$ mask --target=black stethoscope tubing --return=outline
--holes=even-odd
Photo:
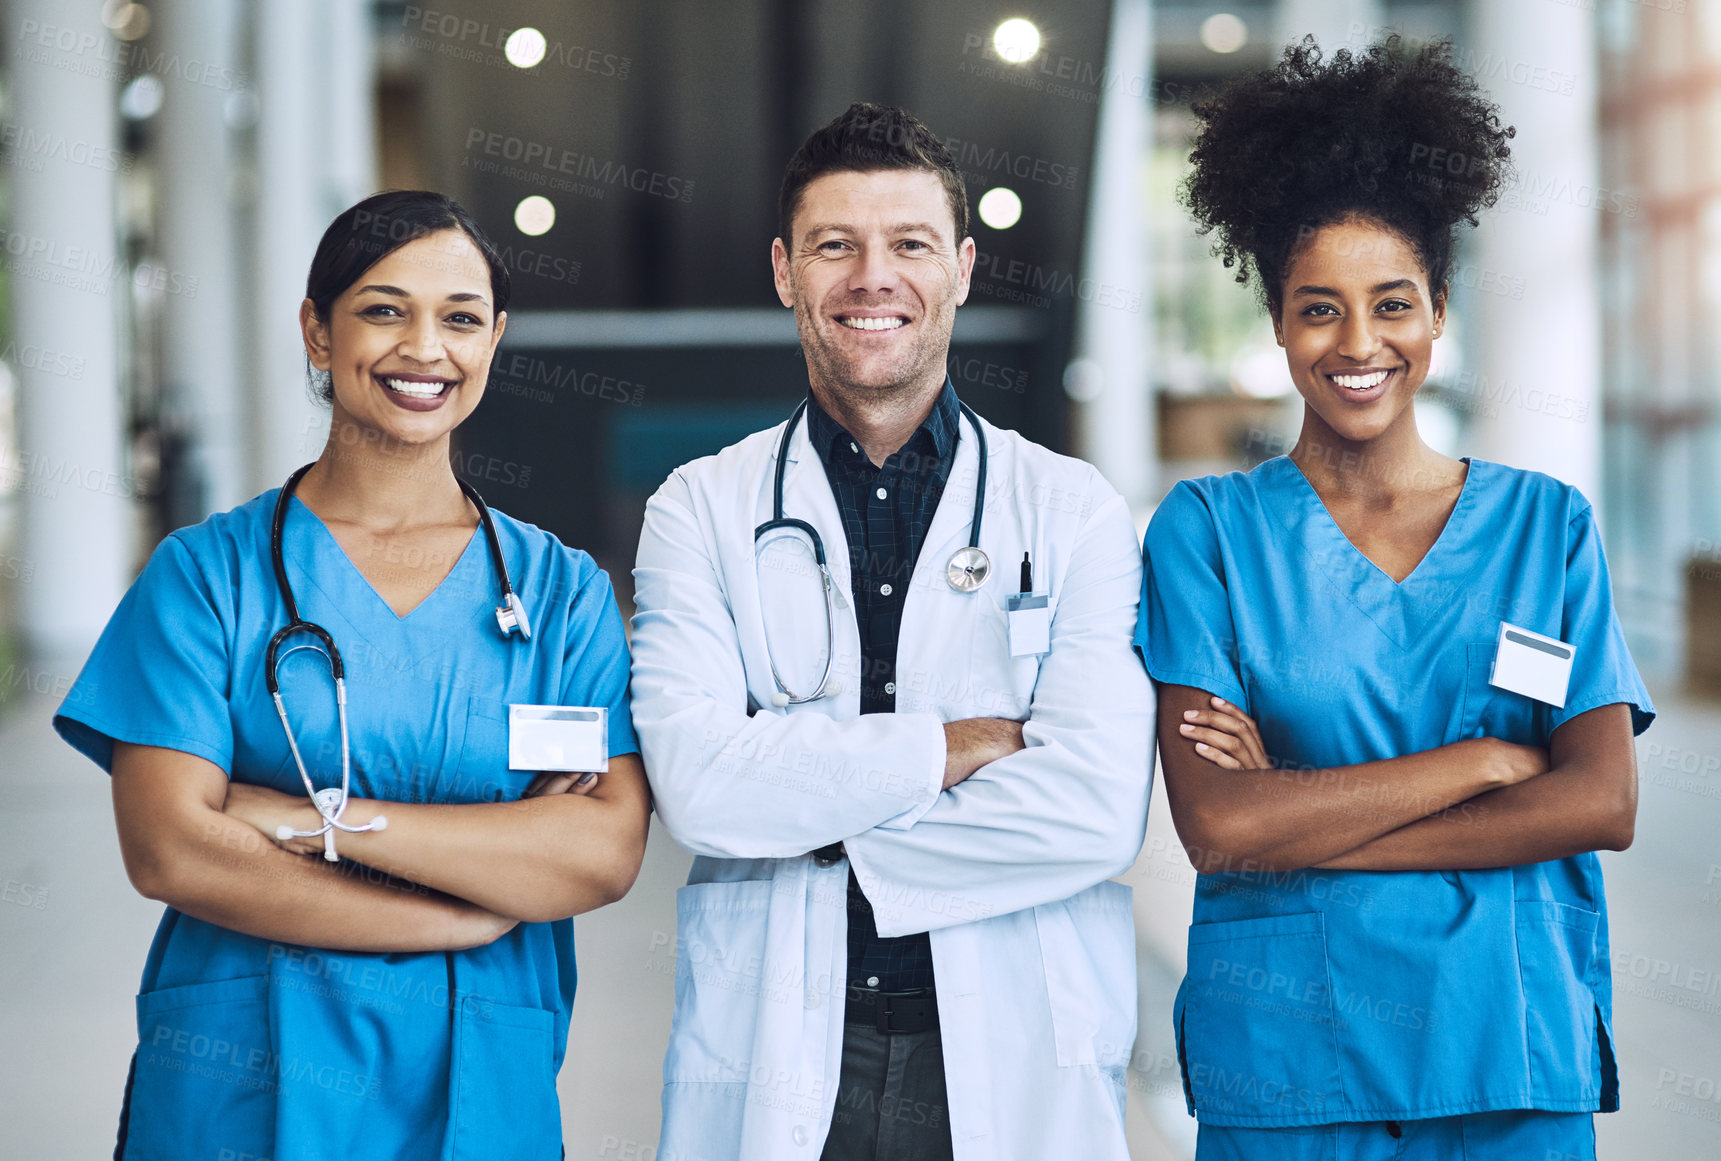
[[[777,452],[773,488],[773,519],[756,526],[755,541],[763,534],[777,528],[791,528],[803,532],[810,538],[817,563],[824,567],[826,558],[820,535],[809,522],[784,516],[784,489],[788,447],[795,427],[805,413],[808,401],[803,399],[792,414],[782,434]],[[976,437],[979,453],[977,483],[968,548],[977,549],[979,545],[984,506],[988,456],[987,442],[978,417],[966,403],[959,402],[960,414],[968,419]]]
[[[291,635],[303,632],[317,638],[327,652],[335,680],[344,680],[344,670],[339,652],[326,628],[301,618],[287,573],[284,558],[284,525],[290,499],[302,477],[313,467],[313,462],[298,469],[287,480],[279,493],[273,512],[270,539],[272,564],[278,589],[289,618],[288,624],[274,634],[267,648],[265,662],[267,688],[272,696],[280,693],[275,667],[279,648]],[[478,492],[468,482],[457,478],[457,483],[477,510],[490,555],[499,579],[505,609],[517,609],[520,603],[513,589],[490,511]],[[529,628],[522,627],[522,637],[530,638]]]

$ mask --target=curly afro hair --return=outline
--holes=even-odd
[[[1312,36],[1288,48],[1275,68],[1242,76],[1192,108],[1202,126],[1190,158],[1195,166],[1182,191],[1202,234],[1217,233],[1212,251],[1247,284],[1252,268],[1263,305],[1276,315],[1281,307],[1282,278],[1300,243],[1321,227],[1359,217],[1377,222],[1402,237],[1419,254],[1433,294],[1443,296],[1460,222],[1476,225],[1476,212],[1495,203],[1510,176],[1508,141],[1514,134],[1472,78],[1453,65],[1451,42],[1437,41],[1408,56],[1395,36],[1358,54],[1341,49],[1326,63]]]

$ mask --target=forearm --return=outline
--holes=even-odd
[[[145,894],[196,918],[263,939],[330,949],[363,952],[414,952],[462,949],[487,944],[513,925],[472,904],[411,883],[390,882],[379,875],[355,875],[325,861],[289,854],[252,826],[211,809],[201,819],[190,820],[162,838],[161,848],[172,848],[157,854],[139,887]]]
[[[1504,867],[1563,858],[1593,850],[1624,850],[1633,839],[1637,782],[1627,707],[1615,705],[1598,708],[1571,720],[1557,729],[1551,746],[1558,764],[1539,777],[1477,796],[1456,809],[1413,822],[1321,863],[1328,868],[1370,870],[1454,870]]]
[[[1066,899],[1128,869],[1142,845],[1152,778],[1151,753],[1145,741],[1148,716],[1146,708],[1117,727],[1058,734],[986,765],[948,793],[910,830],[871,830],[845,843],[859,883],[872,903],[880,933],[894,935],[934,929]],[[1032,739],[1037,731],[1031,721],[1024,731]]]
[[[341,823],[362,828],[379,816],[387,817],[387,828],[357,833],[335,832],[336,850],[343,858],[460,898],[495,913],[528,922],[552,921],[597,908],[620,898],[632,884],[642,857],[648,818],[645,778],[636,754],[616,756],[588,793],[533,793],[517,801],[464,804],[429,804],[350,798]],[[316,829],[321,821],[307,799],[251,789],[229,793],[228,808],[265,830],[284,823],[301,832]],[[299,839],[290,844],[295,851],[321,850],[322,839]]]
[[[510,802],[470,804],[431,804],[352,799],[342,822],[360,826],[381,813],[389,819],[386,830],[336,836],[340,857],[460,898],[488,910],[525,922],[547,922],[596,909],[620,898],[632,884],[643,851],[645,812],[631,801],[606,800],[593,796],[561,794]]]
[[[1183,782],[1199,781],[1198,809],[1173,810],[1179,831],[1197,869],[1205,873],[1247,870],[1291,870],[1318,864],[1424,818],[1448,811],[1503,784],[1491,739],[1471,739],[1410,755],[1328,769],[1225,770],[1215,767],[1185,771]]]

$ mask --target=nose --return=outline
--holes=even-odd
[[[1341,324],[1337,353],[1345,359],[1360,363],[1366,363],[1378,353],[1382,346],[1382,341],[1375,328],[1375,320],[1367,311],[1351,313]]]
[[[409,323],[401,337],[397,349],[399,354],[406,359],[423,364],[439,362],[445,354],[445,347],[438,329],[438,321],[432,313],[421,313]]]
[[[870,244],[863,247],[851,273],[849,290],[862,293],[887,292],[896,289],[899,284],[899,274],[892,260],[888,246]]]

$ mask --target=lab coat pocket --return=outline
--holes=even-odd
[[[452,1161],[553,1161],[561,1156],[561,1129],[553,1039],[554,1017],[550,1011],[463,996],[455,1026],[449,1112]]]
[[[1525,1015],[1533,1097],[1549,1097],[1570,1092],[1573,1069],[1587,1069],[1583,1089],[1597,1092],[1602,1086],[1602,1042],[1606,1036],[1594,994],[1603,962],[1597,952],[1597,932],[1600,918],[1598,912],[1546,900],[1518,900],[1514,902],[1517,947],[1526,1005]],[[1612,1044],[1606,1044],[1606,1058],[1612,1061]]]
[[[1301,913],[1190,926],[1187,976],[1179,995],[1185,1086],[1196,1109],[1224,1123],[1247,1124],[1257,1118],[1344,1117],[1346,1106],[1339,1069],[1331,982],[1321,913]]]
[[[271,1047],[268,978],[262,975],[161,989],[137,996],[139,1043],[129,1101],[126,1157],[134,1161],[249,1153],[265,1157],[273,1154],[276,1115],[277,1059]]]
[[[1132,889],[1108,880],[1063,901],[1033,907],[1043,965],[1058,1063],[1062,1067],[1086,1065],[1117,1069],[1128,1063],[1136,1033],[1136,974]]]
[[[664,1068],[664,1082],[744,1083],[747,1079],[768,950],[769,910],[774,884],[772,879],[689,884],[677,891],[678,929],[674,1026]]]

